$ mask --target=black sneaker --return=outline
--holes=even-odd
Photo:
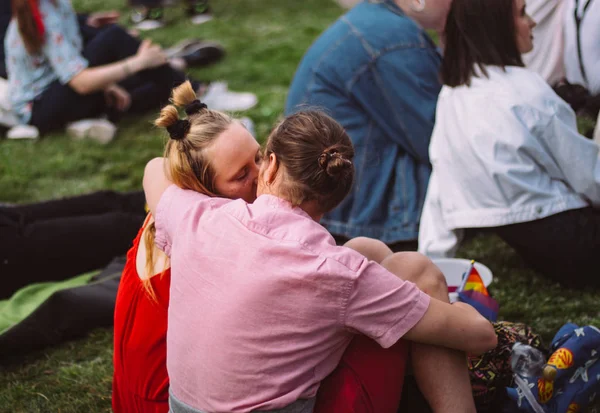
[[[164,9],[161,7],[156,7],[152,8],[137,8],[132,11],[130,16],[132,23],[134,23],[136,29],[144,31],[157,29],[164,26]]]
[[[186,47],[184,47],[182,51],[175,56],[180,57],[185,61],[188,66],[207,66],[222,59],[226,52],[220,44],[213,42],[200,41],[191,44]]]

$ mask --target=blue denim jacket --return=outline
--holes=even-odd
[[[367,236],[380,239],[387,243],[417,239],[419,222],[431,169],[428,154],[428,147],[433,127],[437,97],[441,87],[438,74],[442,59],[435,45],[422,28],[404,14],[392,0],[360,3],[339,19],[320,36],[307,52],[297,70],[289,92],[286,107],[287,115],[305,107],[322,108],[344,126],[355,146],[355,159],[356,175],[352,191],[338,207],[323,218],[322,223],[334,234],[348,237]]]

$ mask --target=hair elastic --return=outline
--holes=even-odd
[[[324,152],[320,154],[318,158],[318,163],[321,168],[325,170],[326,170],[328,164],[332,156],[331,153],[328,153]]]
[[[174,124],[167,127],[166,129],[169,134],[171,139],[178,140],[182,140],[187,134],[190,128],[190,123],[188,120],[184,120],[178,119]]]
[[[196,99],[195,100],[191,102],[185,106],[185,111],[188,116],[198,113],[203,109],[207,109],[207,105],[203,103],[200,100]]]
[[[340,159],[346,164],[352,164],[352,161],[343,157],[340,153],[336,152],[331,153],[327,152],[324,152],[319,155],[318,160],[319,165],[322,169],[326,170],[328,165],[332,158],[336,158]]]

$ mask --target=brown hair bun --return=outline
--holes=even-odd
[[[329,177],[337,177],[342,173],[348,168],[352,167],[352,162],[348,159],[344,158],[336,149],[328,148],[322,152],[318,159],[319,165],[326,173]]]

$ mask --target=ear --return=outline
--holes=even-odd
[[[279,167],[277,158],[275,154],[271,153],[268,158],[268,164],[265,171],[264,178],[265,182],[269,184],[276,180],[278,168]]]

